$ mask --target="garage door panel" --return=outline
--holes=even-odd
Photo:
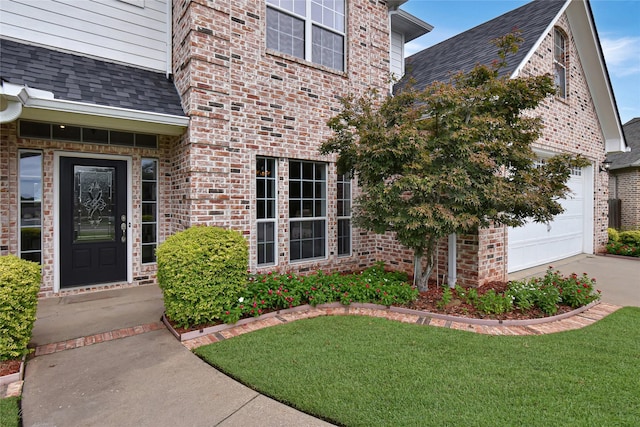
[[[585,212],[584,184],[583,175],[573,175],[568,183],[571,192],[567,199],[559,201],[564,209],[563,213],[557,216],[549,224],[530,222],[521,227],[509,228],[508,233],[509,244],[508,249],[508,272],[516,271],[553,262],[557,260],[582,253],[583,249]]]

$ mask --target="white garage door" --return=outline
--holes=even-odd
[[[512,272],[548,263],[582,253],[584,246],[584,233],[586,217],[585,188],[584,175],[582,170],[576,169],[572,174],[567,184],[572,192],[567,198],[560,201],[565,211],[548,224],[531,222],[521,227],[514,228],[510,227],[508,231],[508,271]]]

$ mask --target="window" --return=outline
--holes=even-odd
[[[276,166],[275,159],[269,158],[258,157],[256,163],[256,202],[257,206],[256,210],[257,214],[257,262],[259,266],[275,265],[276,261],[276,232],[277,228],[276,221],[276,182]]]
[[[345,0],[267,0],[267,48],[304,59],[340,71],[344,70],[345,34]]]
[[[118,145],[145,148],[157,148],[157,136],[150,134],[144,134],[92,128],[84,128],[62,124],[56,124],[26,121],[20,120],[20,137],[53,140],[61,140],[103,144]]]
[[[141,162],[141,192],[142,190],[141,199],[141,218],[142,263],[151,263],[156,262],[155,250],[157,246],[158,204],[157,190],[158,178],[158,161],[155,159],[143,158]]]
[[[322,163],[295,161],[289,161],[289,197],[290,261],[320,258],[324,258],[326,254],[326,165]]]
[[[351,255],[351,179],[349,175],[343,174],[339,174],[337,178],[337,222],[338,230],[337,234],[338,256],[347,256]]]
[[[19,155],[19,203],[20,215],[19,219],[20,237],[20,257],[34,262],[41,263],[42,259],[42,243],[41,239],[42,231],[42,189],[43,185],[42,162],[42,153],[38,151],[34,151],[20,150]]]
[[[567,60],[566,39],[563,33],[558,29],[554,29],[554,74],[555,84],[558,90],[558,95],[563,98],[566,98],[566,80]]]

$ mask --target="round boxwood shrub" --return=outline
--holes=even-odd
[[[179,327],[186,327],[214,322],[220,320],[224,307],[229,306],[236,302],[247,282],[248,252],[246,240],[239,232],[216,227],[202,226],[195,226],[171,236],[157,249],[158,283],[163,292],[166,316]]]
[[[0,256],[0,360],[16,359],[28,353],[27,346],[31,338],[33,326],[36,319],[36,311],[41,279],[41,266],[36,263],[21,259],[13,255]]]

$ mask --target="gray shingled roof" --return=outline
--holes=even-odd
[[[37,46],[28,45],[0,38],[0,78],[10,83],[53,92],[56,99],[74,101],[92,104],[173,115],[184,116],[179,96],[173,82],[167,79],[165,74],[61,52]]]
[[[613,153],[607,155],[607,160],[611,161],[611,168],[612,170],[630,167],[640,167],[640,117],[631,120],[622,126],[626,142],[631,151],[627,152]]]
[[[461,71],[468,72],[477,64],[489,64],[497,58],[498,48],[490,41],[505,35],[516,29],[520,30],[524,41],[517,53],[509,57],[507,67],[502,70],[502,74],[511,75],[563,7],[565,1],[553,0],[537,0],[516,9],[406,58],[406,74],[394,89],[399,90],[412,78],[416,89],[421,89],[435,81],[449,81],[451,74]]]

